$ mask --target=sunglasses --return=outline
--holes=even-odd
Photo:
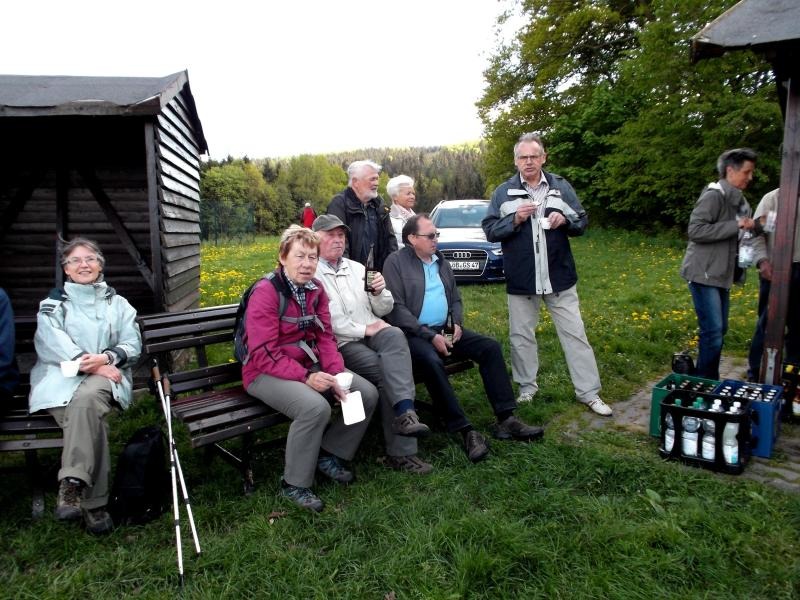
[[[432,241],[440,237],[440,232],[436,231],[438,232],[427,234],[412,234],[418,237],[422,237]]]

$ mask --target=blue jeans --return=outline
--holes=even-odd
[[[729,299],[730,291],[727,289],[690,282],[689,286],[698,320],[699,330],[699,339],[698,356],[695,374],[700,377],[719,380],[719,364],[725,335],[728,329]]]

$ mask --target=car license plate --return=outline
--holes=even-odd
[[[479,270],[480,266],[479,261],[451,261],[450,264],[453,271],[458,271]]]

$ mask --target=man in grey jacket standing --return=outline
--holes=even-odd
[[[740,230],[753,230],[755,225],[750,208],[742,193],[752,180],[757,154],[747,147],[724,151],[717,160],[718,181],[707,185],[701,193],[691,214],[688,227],[689,241],[680,272],[681,276],[688,282],[698,320],[699,330],[698,356],[695,374],[700,377],[719,380],[719,364],[725,335],[728,328],[729,296],[734,277]]]

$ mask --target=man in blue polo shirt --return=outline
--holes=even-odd
[[[405,247],[393,253],[385,260],[383,276],[394,298],[394,308],[384,319],[402,329],[406,335],[413,362],[421,370],[435,406],[440,411],[449,432],[461,432],[465,451],[472,462],[478,462],[488,455],[489,449],[486,440],[469,422],[448,379],[443,360],[450,355],[460,359],[470,359],[478,363],[485,390],[497,420],[493,433],[497,439],[529,441],[541,438],[544,432],[542,428],[527,425],[512,414],[517,407],[500,346],[495,340],[462,327],[463,313],[461,300],[450,265],[437,250],[436,240],[438,232],[427,214],[421,213],[410,218],[403,227],[402,236]],[[442,331],[449,319],[454,323],[452,342],[445,338]]]

